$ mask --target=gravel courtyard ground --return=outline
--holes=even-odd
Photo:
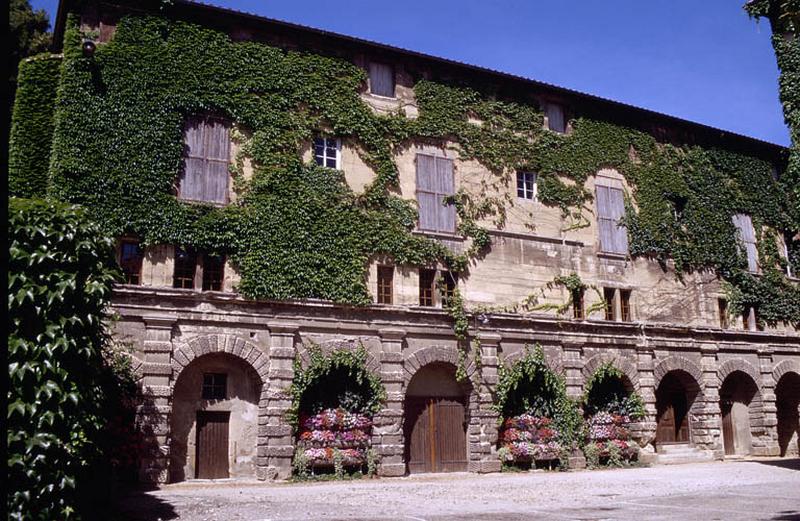
[[[288,483],[192,482],[166,486],[158,490],[129,495],[121,505],[121,514],[125,520],[188,520],[307,521],[316,520],[395,521],[584,520],[800,520],[800,460],[735,461],[595,471],[511,473],[486,475],[458,474],[421,475],[405,478],[293,484]]]

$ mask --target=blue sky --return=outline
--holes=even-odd
[[[642,107],[784,145],[790,144],[778,97],[778,72],[771,44],[769,23],[750,20],[741,7],[744,0],[426,0],[404,0],[400,2],[376,2],[372,0],[215,0],[210,3],[381,42],[520,75]],[[53,21],[58,0],[32,0],[33,7],[47,9]]]

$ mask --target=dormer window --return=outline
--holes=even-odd
[[[565,111],[563,106],[555,103],[547,103],[545,106],[545,112],[547,128],[552,131],[559,133],[566,133],[567,128],[566,125],[566,120]]]
[[[185,201],[204,202],[222,205],[227,204],[228,198],[230,147],[230,124],[222,119],[209,116],[191,117],[187,122],[184,131],[184,142],[185,146],[184,161],[179,181],[178,198]]]
[[[395,98],[395,75],[394,68],[390,65],[372,62],[369,65],[369,89],[371,93],[380,96]]]
[[[315,162],[320,166],[336,169],[341,169],[341,140],[333,138],[318,137],[314,139],[314,154]]]

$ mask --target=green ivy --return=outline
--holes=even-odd
[[[342,59],[284,50],[256,42],[233,42],[223,32],[157,16],[123,16],[113,41],[99,46],[93,58],[82,57],[77,17],[68,20],[53,142],[51,195],[87,206],[109,234],[138,234],[145,244],[172,243],[227,254],[241,273],[240,293],[254,299],[320,298],[361,305],[371,302],[364,275],[370,258],[382,253],[405,265],[443,264],[465,275],[471,261],[479,261],[492,244],[487,230],[476,222],[491,218],[501,227],[514,198],[508,195],[509,181],[518,169],[538,172],[541,203],[560,208],[567,219],[566,230],[584,226],[592,194],[585,189],[586,180],[602,168],[616,168],[632,188],[626,218],[632,255],[674,264],[678,276],[694,271],[713,271],[735,287],[733,307],[755,301],[762,322],[800,322],[800,289],[771,266],[764,266],[765,277],[748,276],[730,217],[738,212],[750,214],[760,230],[774,229],[792,236],[800,230],[800,210],[793,173],[774,181],[770,162],[733,152],[660,143],[643,131],[585,117],[574,118],[566,135],[544,129],[542,112],[535,105],[494,98],[491,88],[456,86],[420,78],[414,88],[420,116],[410,120],[401,112],[377,116],[358,96],[365,83],[365,71]],[[411,234],[417,216],[412,202],[397,198],[398,169],[393,157],[412,140],[454,145],[462,159],[476,159],[492,173],[477,195],[460,192],[442,203],[455,205],[459,216],[459,233],[469,239],[467,251],[459,256],[435,241]],[[238,201],[224,208],[179,202],[172,193],[183,152],[181,128],[187,116],[210,111],[232,119],[242,140],[242,153],[232,168]],[[348,188],[340,172],[301,163],[300,149],[322,130],[353,144],[376,178],[359,196]],[[243,179],[242,158],[250,158],[255,170],[251,180]],[[797,270],[798,241],[790,243],[791,261]]]
[[[627,415],[633,419],[643,418],[645,414],[644,401],[638,393],[626,390],[624,383],[625,374],[611,362],[606,362],[596,369],[585,384],[583,399],[584,414],[591,416],[600,411],[613,412]]]
[[[20,63],[9,144],[8,185],[9,195],[16,197],[43,197],[47,190],[47,179],[52,137],[55,101],[62,59],[58,56],[42,55],[25,60]]]
[[[322,409],[342,407],[349,412],[355,412],[372,416],[381,410],[386,400],[386,392],[381,382],[380,376],[372,373],[367,368],[367,352],[363,345],[359,345],[355,350],[339,349],[325,355],[319,345],[308,343],[305,347],[309,356],[309,365],[303,370],[301,359],[297,357],[294,363],[294,378],[288,391],[292,401],[287,414],[287,420],[296,430],[301,413],[310,414],[319,413]]]
[[[565,379],[555,373],[547,366],[542,348],[538,343],[532,351],[526,344],[524,356],[509,367],[501,365],[498,370],[498,379],[495,402],[492,407],[500,416],[500,420],[525,413],[552,418],[559,435],[560,441],[564,447],[574,448],[582,438],[583,422],[576,401],[567,396]]]
[[[8,301],[9,323],[8,350],[7,467],[7,506],[10,519],[77,519],[97,511],[106,496],[103,485],[108,486],[108,473],[119,455],[113,450],[102,450],[117,441],[107,436],[120,433],[108,428],[117,412],[109,407],[109,398],[119,397],[120,383],[110,376],[114,369],[108,366],[103,355],[109,338],[105,323],[112,283],[119,275],[115,267],[113,243],[78,207],[47,201],[10,198],[8,205]],[[91,481],[95,472],[105,482],[96,484]]]

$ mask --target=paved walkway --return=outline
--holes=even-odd
[[[413,477],[354,481],[292,484],[287,483],[191,482],[166,486],[158,490],[132,495],[121,504],[123,520],[186,520],[309,521],[313,520],[408,521],[649,520],[800,520],[800,460],[771,460],[737,461],[596,471],[507,473],[486,475],[462,474],[417,475]]]

